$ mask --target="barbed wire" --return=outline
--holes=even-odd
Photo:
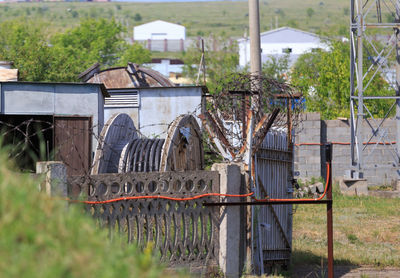
[[[210,95],[207,101],[207,113],[203,119],[203,125],[208,126],[207,132],[214,143],[223,145],[223,148],[219,147],[214,147],[222,155],[231,160],[238,160],[242,159],[243,150],[248,142],[249,127],[253,123],[252,145],[254,150],[261,144],[266,134],[268,128],[288,130],[298,126],[301,120],[300,114],[303,109],[301,94],[292,85],[264,76],[256,76],[249,74],[236,73],[222,81],[220,85],[221,91],[216,94]],[[274,119],[271,127],[267,127],[267,120],[271,118],[274,114]]]
[[[195,117],[198,122],[202,122],[201,129],[202,134],[193,133],[192,129],[179,131],[183,134],[171,140],[171,144],[176,147],[188,146],[187,138],[194,136],[207,145],[212,152],[221,154],[220,148],[215,146],[215,134],[210,134],[208,123],[204,121],[204,115],[209,115],[228,142],[227,149],[234,153],[238,153],[246,143],[244,129],[248,128],[249,120],[248,111],[252,108],[255,126],[260,123],[277,108],[281,109],[272,125],[272,129],[283,129],[287,130],[289,117],[293,127],[298,125],[300,120],[301,100],[297,91],[291,85],[268,78],[262,77],[257,81],[249,75],[240,74],[225,84],[223,90],[218,94],[208,96],[205,107],[200,104],[191,112],[185,114]],[[110,144],[102,136],[98,125],[83,127],[76,126],[68,127],[55,122],[54,117],[50,116],[45,121],[38,116],[34,116],[18,121],[4,119],[4,115],[0,123],[0,139],[3,146],[7,144],[7,150],[10,158],[17,160],[18,167],[22,170],[35,172],[35,162],[42,160],[63,160],[70,172],[89,176],[94,166],[93,155],[95,145],[100,146],[119,158],[105,162],[114,164],[115,168],[120,170],[118,164],[121,153],[121,146]],[[114,126],[136,135],[134,139],[165,139],[174,121],[167,123],[153,123],[141,125],[137,129],[126,126]],[[142,131],[153,127],[162,128],[159,132],[147,136]],[[256,137],[262,135],[263,127],[252,138],[254,144],[261,143],[263,138]],[[57,136],[57,143],[53,132],[57,129],[61,129],[63,137]],[[131,169],[143,162],[144,157],[139,157]],[[86,149],[79,140],[83,137],[87,138]],[[196,163],[192,157],[187,157],[187,163]],[[260,90],[253,89],[261,85]],[[143,151],[139,155],[144,156]]]

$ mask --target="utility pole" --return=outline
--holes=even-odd
[[[261,77],[261,58],[260,35],[259,12],[259,0],[249,0],[249,23],[250,45],[250,60],[251,82],[251,90],[254,92],[260,92],[262,88]],[[251,246],[247,251],[247,265],[250,266],[256,264],[255,255],[255,244],[260,243],[255,240],[255,234],[257,231],[255,223],[255,219],[257,219],[256,212],[252,206],[250,214],[251,216],[251,222],[246,225],[251,227],[251,234],[249,242]],[[252,160],[251,146],[253,123],[253,116],[250,125],[250,130],[247,137],[247,143],[249,146],[248,153],[249,151],[248,161],[248,165],[250,181],[250,188],[254,188],[257,182],[256,180],[252,180]],[[259,94],[252,95],[250,112],[253,114],[258,108],[258,100]],[[263,257],[260,256],[259,261],[259,270],[261,275],[264,272],[263,265]],[[258,246],[258,251],[261,251],[261,246]],[[243,122],[242,128],[244,128],[244,124]]]
[[[250,44],[250,68],[252,76],[258,79],[261,75],[261,58],[260,35],[259,12],[259,0],[249,0],[249,22]]]

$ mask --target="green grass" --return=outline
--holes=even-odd
[[[110,18],[114,17],[128,29],[127,37],[132,37],[132,28],[137,25],[159,19],[184,25],[187,29],[187,37],[215,35],[222,35],[232,37],[242,37],[248,26],[248,1],[223,1],[221,2],[193,2],[179,3],[175,2],[159,3],[110,3],[66,2],[18,3],[0,3],[0,21],[16,18],[23,20],[27,18],[51,21],[51,25],[48,26],[50,33],[60,31],[78,24],[80,18],[91,17],[97,18],[99,17]],[[292,0],[260,0],[260,23],[261,31],[270,30],[278,22],[279,26],[290,26],[313,32],[328,32],[332,36],[339,34],[348,35],[349,10],[349,0],[306,0],[302,1]],[[309,7],[315,11],[311,18],[306,14]],[[141,21],[135,21],[135,14],[141,14]]]
[[[387,199],[372,197],[359,197],[343,196],[335,190],[333,211],[334,215],[334,253],[335,263],[339,265],[369,265],[377,267],[400,267],[400,199]],[[320,205],[298,205],[293,218],[293,265],[319,264],[322,257],[326,263],[327,251],[326,226],[326,206]]]
[[[20,174],[10,170],[6,157],[0,152],[0,277],[158,277],[162,276],[171,277],[177,277],[174,273],[166,272],[153,255],[151,247],[145,248],[143,252],[139,252],[134,246],[123,244],[117,237],[113,242],[108,239],[106,230],[97,229],[95,223],[92,218],[83,213],[83,208],[76,205],[66,206],[65,200],[58,200],[38,192],[37,185],[28,175]]]

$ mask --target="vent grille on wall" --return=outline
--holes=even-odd
[[[139,91],[135,90],[108,90],[110,97],[106,97],[105,100],[105,107],[139,107]]]

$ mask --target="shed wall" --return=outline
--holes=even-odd
[[[143,135],[150,137],[158,136],[162,138],[166,138],[166,133],[168,129],[168,125],[178,116],[182,114],[189,114],[193,113],[200,114],[200,109],[202,93],[202,89],[198,87],[189,88],[187,87],[183,89],[178,87],[179,88],[159,89],[141,90],[140,94],[141,100],[139,115],[139,129]]]
[[[92,117],[93,129],[92,151],[96,146],[96,138],[104,123],[104,113],[103,108],[104,102],[102,93],[99,85],[95,84],[78,84],[56,83],[35,83],[13,82],[4,82],[0,84],[1,99],[0,104],[0,114],[13,115],[47,115],[70,116],[77,116]]]
[[[201,114],[200,110],[202,95],[202,87],[169,87],[167,88],[138,88],[140,101],[139,107],[105,107],[104,111],[105,121],[106,121],[116,113],[125,113],[131,116],[136,128],[140,130],[141,134],[151,138],[157,136],[161,138],[165,138],[170,123],[182,114],[187,114],[196,113],[196,115]]]

